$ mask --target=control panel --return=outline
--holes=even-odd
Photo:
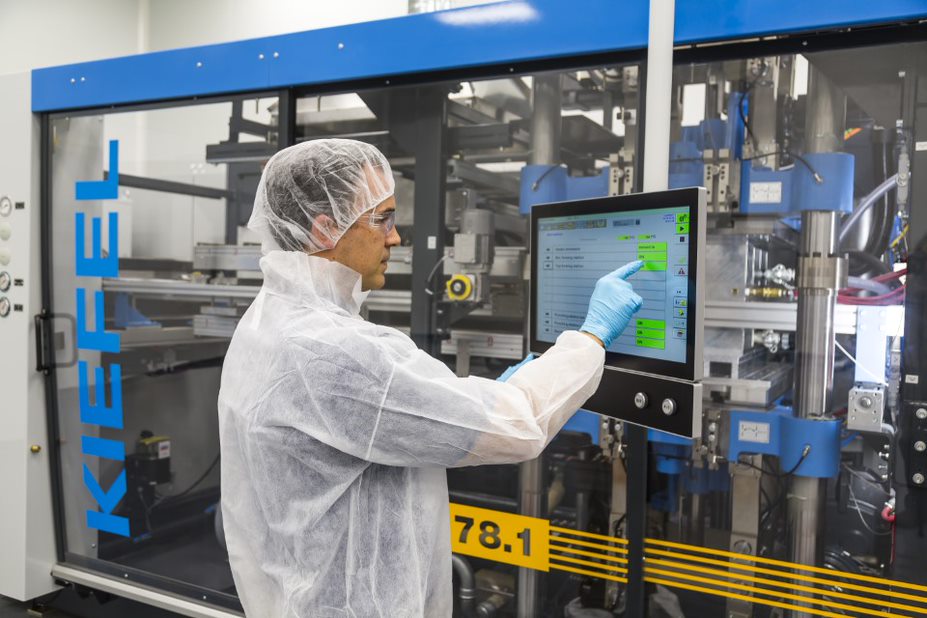
[[[638,260],[644,263],[640,270],[627,278],[644,303],[621,335],[606,348],[605,372],[597,394],[582,407],[591,411],[686,437],[698,436],[701,421],[702,321],[704,301],[705,189],[693,188],[538,205],[532,208],[531,245],[532,251],[531,352],[543,353],[563,331],[578,329],[584,320],[595,285],[600,278],[626,264]]]

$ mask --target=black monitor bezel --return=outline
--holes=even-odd
[[[529,339],[531,353],[542,354],[554,344],[537,339],[538,252],[534,250],[538,245],[538,225],[540,220],[552,217],[587,215],[672,208],[689,206],[690,210],[689,247],[689,267],[687,291],[688,307],[687,322],[686,362],[682,363],[606,351],[606,367],[645,373],[691,381],[699,380],[703,372],[698,346],[701,341],[701,319],[700,292],[698,285],[703,267],[699,259],[699,240],[704,238],[704,206],[699,194],[704,189],[694,187],[680,189],[534,205],[531,211],[531,277]]]

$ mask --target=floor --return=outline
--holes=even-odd
[[[115,598],[103,603],[93,597],[82,599],[71,589],[66,589],[45,597],[50,607],[43,613],[29,613],[30,603],[23,603],[0,596],[0,618],[27,618],[33,616],[40,616],[44,618],[124,618],[128,616],[135,618],[175,618],[179,615],[124,599]]]

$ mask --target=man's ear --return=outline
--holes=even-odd
[[[336,222],[330,217],[324,214],[320,214],[314,219],[311,231],[311,235],[317,244],[325,250],[332,249],[338,242],[334,239],[338,231]]]

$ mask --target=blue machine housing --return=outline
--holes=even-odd
[[[513,0],[496,3],[283,35],[39,69],[32,73],[32,111],[43,112],[224,94],[365,79],[592,54],[646,49],[650,4],[645,0],[575,0],[569,3],[556,0]],[[789,0],[677,0],[674,41],[678,45],[904,21],[927,17],[924,0],[822,0],[812,3]]]
[[[691,450],[694,442],[692,439],[680,437],[653,429],[648,429],[648,441],[652,446],[655,455],[657,472],[667,475],[667,488],[652,496],[650,502],[655,509],[674,514],[678,508],[678,496],[681,492],[700,495],[715,491],[728,491],[730,486],[730,475],[726,469],[711,470],[706,467],[696,467],[691,465]]]
[[[850,213],[853,208],[853,198],[855,159],[851,154],[838,152],[834,153],[816,153],[804,155],[807,165],[798,161],[787,169],[774,170],[757,165],[757,161],[746,161],[742,163],[740,212],[750,214],[781,214],[794,213],[806,210],[833,210]],[[810,165],[818,175],[819,180],[811,173]]]
[[[727,113],[728,119],[710,119],[701,121],[698,125],[682,127],[680,141],[672,143],[670,147],[669,185],[670,189],[702,185],[704,180],[704,152],[709,149],[716,153],[724,149],[732,153],[735,158],[740,158],[744,134],[744,125],[736,106],[743,103],[740,94],[734,91],[729,98]]]
[[[569,176],[566,168],[559,165],[527,165],[522,168],[519,211],[523,214],[529,214],[532,207],[537,204],[601,197],[608,195],[609,173],[611,168],[605,167],[597,175],[580,177]]]
[[[841,444],[841,421],[837,419],[805,419],[794,417],[790,408],[778,407],[769,412],[741,411],[735,410],[730,412],[730,424],[728,456],[731,461],[736,461],[743,454],[765,454],[779,457],[782,471],[793,471],[795,476],[822,478],[835,478],[839,473]],[[803,450],[810,445],[807,456],[801,462]]]

